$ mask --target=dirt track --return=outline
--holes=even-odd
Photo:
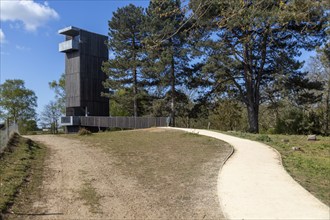
[[[173,186],[171,186],[171,192],[166,192],[166,186],[154,186],[150,183],[144,186],[137,182],[137,180],[129,175],[125,175],[116,165],[118,162],[116,158],[107,153],[101,148],[88,146],[79,141],[58,136],[44,135],[40,136],[30,136],[29,138],[35,141],[44,143],[50,150],[50,156],[46,163],[46,171],[43,185],[41,189],[42,198],[34,202],[33,207],[29,215],[24,216],[24,219],[147,219],[168,219],[172,218],[191,219],[202,219],[206,218],[218,219],[223,218],[218,201],[216,190],[216,184],[218,172],[221,164],[226,155],[210,162],[205,169],[205,176],[204,174],[195,181],[202,186],[190,192],[179,193],[173,192]],[[89,204],[85,198],[81,198],[81,189],[88,185],[89,190],[96,193],[92,197],[97,198],[99,204]],[[189,183],[172,182],[172,184],[181,184],[178,190],[189,188]],[[181,199],[176,198],[170,199],[178,193]],[[169,199],[163,201],[162,198]]]

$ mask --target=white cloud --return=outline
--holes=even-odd
[[[2,30],[1,28],[0,30],[0,44],[4,43],[5,41],[5,35],[3,31]]]
[[[1,7],[1,12],[0,10],[1,16],[1,21],[13,21],[11,22],[21,21],[23,24],[25,29],[29,31],[35,31],[38,27],[42,26],[49,20],[54,19],[58,19],[59,17],[58,13],[50,7],[48,3],[43,4],[35,2],[32,0],[21,0],[17,1],[0,1]]]

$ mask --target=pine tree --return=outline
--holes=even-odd
[[[177,90],[178,85],[182,84],[184,76],[184,69],[188,64],[188,51],[185,33],[186,28],[184,27],[185,21],[184,13],[180,7],[180,0],[151,0],[148,8],[147,9],[147,19],[145,25],[147,57],[144,70],[149,79],[150,85],[156,86],[158,91],[163,90],[161,91],[163,99],[166,95],[170,95],[170,115],[172,119],[172,126],[175,126],[175,116]]]
[[[322,43],[325,36],[326,17],[328,12],[320,1],[306,0],[267,0],[263,1],[245,0],[212,0],[208,1],[192,0],[190,5],[195,14],[196,20],[201,21],[200,26],[205,27],[207,38],[199,48],[209,56],[202,71],[213,85],[213,92],[219,90],[234,91],[247,108],[249,127],[250,132],[257,133],[259,129],[259,105],[264,101],[263,91],[267,90],[271,91],[275,84],[282,84],[294,77],[303,76],[299,71],[303,64],[296,59],[301,55],[301,49],[311,50]]]
[[[110,56],[113,57],[103,64],[102,70],[108,75],[108,79],[103,84],[105,88],[109,89],[113,92],[123,89],[131,88],[133,91],[132,99],[134,116],[138,117],[138,96],[140,84],[139,81],[142,77],[141,72],[141,62],[143,53],[142,46],[143,35],[142,32],[142,27],[144,19],[144,12],[143,8],[135,6],[131,4],[120,9],[113,13],[113,18],[109,21],[109,36],[108,47],[110,51]],[[111,97],[111,93],[102,95]]]

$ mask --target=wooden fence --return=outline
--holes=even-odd
[[[160,127],[167,126],[167,118],[165,117],[109,117],[95,116],[91,116],[85,117],[81,116],[79,117],[74,117],[71,119],[68,117],[64,117],[60,120],[66,119],[64,120],[69,121],[73,124],[70,125],[77,126],[84,126],[104,128],[128,128],[137,129],[141,128]],[[70,124],[65,124],[68,125]]]

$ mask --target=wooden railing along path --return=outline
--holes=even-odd
[[[168,119],[165,117],[112,117],[92,116],[67,116],[61,118],[61,124],[68,126],[84,126],[104,128],[131,128],[135,129],[155,127],[160,127],[167,126]]]

